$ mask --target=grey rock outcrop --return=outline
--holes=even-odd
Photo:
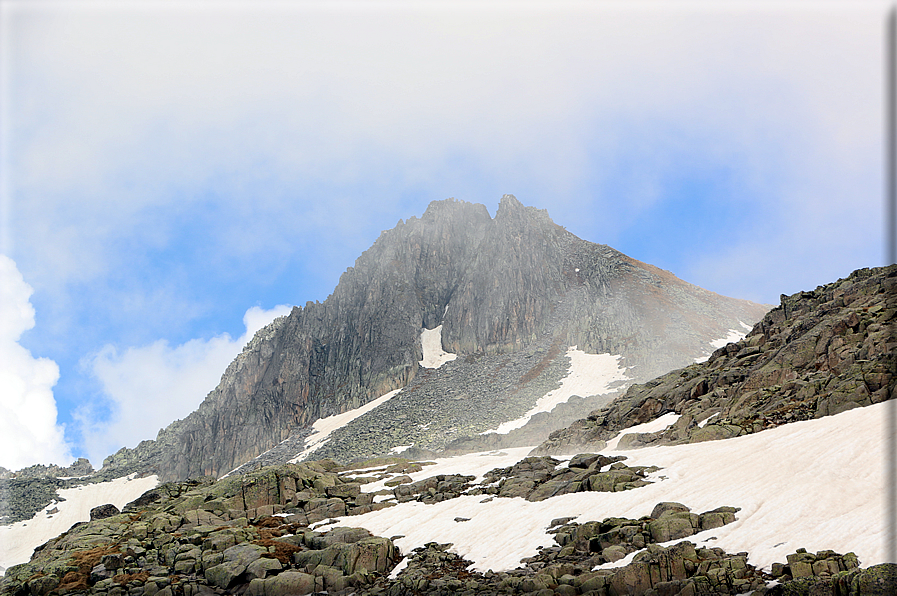
[[[26,479],[49,478],[68,478],[86,476],[91,474],[95,471],[87,458],[79,458],[69,466],[63,467],[54,464],[48,465],[37,464],[15,471],[6,470],[5,468],[0,467],[0,479]]]
[[[515,197],[505,194],[493,219],[483,205],[452,200],[433,202],[420,219],[414,217],[384,233],[342,276],[332,295],[322,303],[308,303],[261,330],[223,374],[221,382],[193,414],[160,431],[157,439],[118,452],[104,461],[104,467],[119,473],[153,470],[166,480],[202,475],[220,476],[304,430],[319,418],[356,408],[391,390],[405,387],[419,376],[422,351],[419,332],[441,324],[443,348],[459,357],[521,354],[531,346],[560,346],[559,358],[571,344],[589,352],[621,353],[635,378],[645,380],[699,356],[711,340],[725,336],[730,328],[759,320],[767,307],[714,294],[679,280],[670,273],[639,262],[608,247],[581,240],[550,220],[546,212],[522,205]],[[500,400],[505,387],[497,387],[491,397]]]
[[[90,511],[90,517],[91,521],[108,518],[119,514],[120,510],[113,504],[104,504],[92,508]]]

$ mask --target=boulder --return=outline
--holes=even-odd
[[[315,591],[316,582],[313,575],[296,571],[285,571],[268,579],[253,579],[249,584],[248,593],[252,596],[289,596],[310,594]]]
[[[598,461],[601,456],[600,454],[586,453],[576,455],[571,458],[568,463],[568,467],[572,469],[583,469],[588,468],[593,464]]]
[[[27,585],[29,591],[32,596],[45,596],[53,590],[59,585],[59,581],[56,577],[44,575],[30,580]]]
[[[254,561],[260,558],[263,554],[267,554],[267,548],[254,544],[245,543],[238,544],[227,549],[223,552],[223,557],[226,562],[233,562],[237,563],[245,568]]]
[[[235,584],[240,576],[246,571],[247,566],[237,561],[227,561],[223,563],[210,568],[206,570],[204,575],[206,580],[210,583],[222,589],[227,590]]]
[[[367,530],[363,528],[341,527],[335,527],[323,535],[313,537],[307,542],[310,548],[316,550],[322,550],[334,544],[348,544],[357,542],[363,539],[372,537],[372,534]]]
[[[699,531],[699,515],[687,512],[668,512],[664,515],[648,523],[648,530],[654,542],[665,542],[690,536]]]
[[[120,510],[113,504],[105,504],[92,508],[90,511],[90,520],[93,521],[108,518],[119,514]]]
[[[264,579],[272,572],[278,572],[282,570],[282,564],[278,559],[272,558],[262,557],[249,564],[246,568],[246,576],[250,581],[257,578]]]
[[[690,512],[690,508],[680,503],[674,502],[659,502],[653,509],[650,515],[651,518],[658,519],[666,513],[677,512]]]
[[[735,521],[735,513],[741,508],[729,507],[722,507],[706,512],[699,515],[700,520],[699,522],[700,530],[704,530],[717,528]]]

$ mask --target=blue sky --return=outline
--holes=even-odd
[[[493,215],[502,193],[548,211],[554,220],[584,239],[606,244],[715,292],[767,303],[884,262],[883,183],[883,62],[884,2],[383,2],[54,2],[1,0],[0,5],[0,152],[0,465],[10,467],[89,456],[97,468],[106,454],[155,436],[158,429],[194,410],[254,330],[292,305],[325,299],[353,260],[400,219],[421,215],[430,201],[451,197],[485,204]]]

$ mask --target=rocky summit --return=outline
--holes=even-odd
[[[607,246],[584,241],[553,222],[546,212],[525,206],[511,195],[504,195],[493,219],[484,206],[451,199],[432,203],[420,219],[414,217],[383,233],[341,278],[333,293],[322,303],[308,303],[260,330],[224,373],[220,383],[194,413],[160,431],[157,439],[111,455],[102,466],[121,475],[135,471],[156,473],[165,480],[222,475],[261,456],[252,466],[286,462],[303,452],[315,421],[361,407],[388,392],[402,390],[395,398],[365,417],[363,433],[345,429],[330,437],[320,456],[344,462],[381,455],[410,444],[427,452],[474,450],[486,446],[531,445],[610,400],[583,394],[510,437],[481,438],[481,434],[526,414],[541,396],[556,388],[569,370],[568,349],[574,346],[587,353],[617,355],[629,381],[645,381],[710,353],[710,342],[757,322],[769,307],[717,295],[682,281],[670,273],[635,260]],[[441,349],[457,358],[437,368],[423,368],[422,330],[439,330]]]

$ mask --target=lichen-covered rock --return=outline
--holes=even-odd
[[[227,561],[205,570],[205,579],[210,583],[222,589],[226,590],[230,588],[235,584],[237,579],[246,571],[246,565],[238,561]]]
[[[310,594],[315,591],[316,584],[314,576],[306,573],[294,571],[285,571],[277,575],[266,579],[254,579],[249,584],[248,593],[252,596],[289,596]]]
[[[226,549],[223,553],[224,561],[237,563],[245,567],[260,558],[263,554],[267,553],[267,548],[252,544],[239,544]]]

